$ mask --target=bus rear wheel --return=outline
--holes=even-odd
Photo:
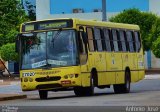
[[[39,90],[39,95],[40,99],[47,99],[48,95],[48,91],[44,90]]]
[[[129,93],[130,91],[130,84],[131,82],[130,73],[131,72],[127,71],[125,73],[125,83],[123,84],[117,84],[113,85],[114,91],[116,93]]]

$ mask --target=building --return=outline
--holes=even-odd
[[[44,0],[36,0],[36,14],[37,20],[47,19],[56,18],[67,18],[65,17],[74,18],[78,18],[94,20],[102,20],[102,0]],[[106,0],[107,4],[106,2],[107,8],[106,6],[107,14],[107,18],[117,14],[125,9],[133,8],[137,8],[141,10],[141,11],[152,12],[158,15],[160,15],[160,0]],[[145,62],[146,68],[160,68],[160,59],[155,58],[155,57],[151,51],[145,53]]]

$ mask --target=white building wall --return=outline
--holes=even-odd
[[[50,14],[50,0],[36,0],[36,19],[39,20],[43,19],[44,18],[49,18]]]
[[[160,0],[149,0],[149,11],[154,13],[158,15],[160,15]]]
[[[154,54],[152,52],[151,57],[151,64],[152,68],[160,68],[160,58],[156,58]]]

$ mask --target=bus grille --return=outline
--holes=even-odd
[[[51,88],[63,87],[59,84],[41,84],[43,85],[38,85],[37,84],[36,89],[50,89],[48,88],[52,89]]]
[[[57,81],[61,79],[61,77],[59,76],[56,76],[52,77],[43,77],[34,79],[38,82],[42,82],[51,81]]]

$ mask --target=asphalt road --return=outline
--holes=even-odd
[[[133,83],[131,86],[131,92],[127,94],[114,94],[113,88],[111,87],[112,88],[101,89],[95,88],[95,95],[90,97],[77,97],[75,96],[73,91],[50,92],[47,100],[40,100],[37,91],[28,92],[24,92],[24,94],[27,94],[27,99],[4,101],[0,102],[0,105],[4,107],[2,108],[7,108],[3,106],[5,106],[18,107],[19,109],[24,111],[23,109],[28,107],[29,109],[33,110],[36,108],[39,112],[43,111],[44,108],[47,109],[46,111],[52,110],[51,108],[55,108],[56,112],[63,112],[63,110],[75,111],[75,109],[88,112],[91,111],[105,110],[107,107],[107,111],[109,109],[117,111],[125,111],[130,107],[136,106],[145,107],[143,108],[146,112],[146,107],[148,110],[148,107],[154,106],[155,112],[159,112],[160,110],[160,79],[145,79],[137,83]],[[16,92],[22,93],[22,92],[19,85],[14,85],[11,87],[12,86],[5,87],[5,90],[12,90],[13,92],[13,88]],[[2,90],[2,88],[0,88],[0,93]],[[58,110],[56,109],[62,109],[62,110]]]

